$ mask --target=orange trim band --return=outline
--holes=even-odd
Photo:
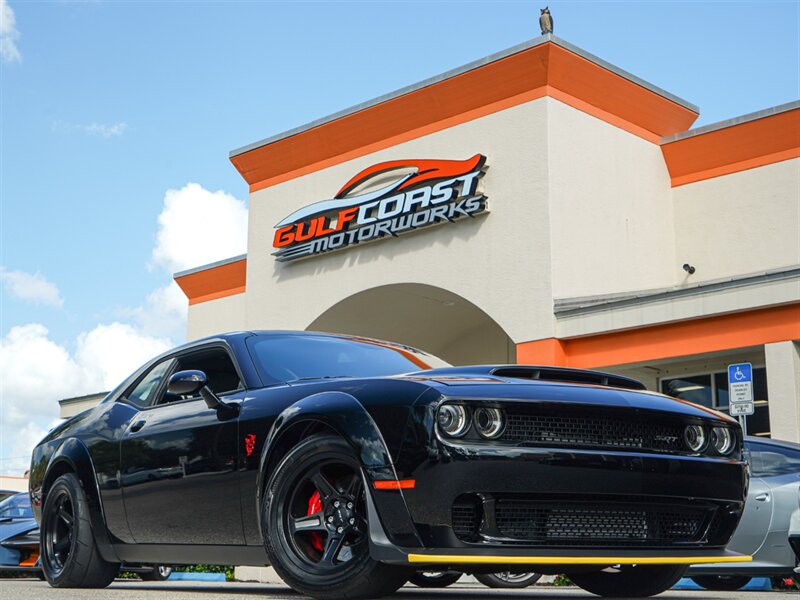
[[[175,278],[176,283],[180,286],[187,297],[191,306],[195,304],[246,292],[246,270],[247,260],[244,258],[237,261],[206,269]]]
[[[800,157],[800,109],[794,109],[695,136],[682,139],[662,145],[662,151],[670,174],[673,187],[745,170],[789,159]]]
[[[552,42],[547,42],[323,124],[232,157],[231,161],[254,191],[465,122],[548,95],[655,143],[663,136],[686,130],[698,116],[695,112]]]
[[[517,361],[521,364],[546,364],[579,368],[593,368],[641,362],[687,355],[687,351],[695,354],[760,345],[783,341],[800,339],[800,303],[690,320],[616,332],[563,340],[552,338],[517,344]]]
[[[250,185],[249,189],[250,193],[290,180],[363,156],[415,139],[485,116],[531,101],[547,96],[547,90],[546,85],[530,91],[462,114],[457,116],[448,118],[363,146],[330,158],[306,165],[288,172],[268,178]]]
[[[412,479],[410,480],[384,480],[374,481],[373,485],[376,490],[391,490],[410,489],[414,489],[416,485],[416,481]]]

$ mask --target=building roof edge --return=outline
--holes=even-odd
[[[173,279],[177,279],[186,276],[218,267],[237,262],[247,259],[247,253],[243,254],[202,265],[185,270],[177,272],[173,274]]]
[[[757,111],[713,123],[685,131],[666,136],[661,139],[661,144],[663,145],[730,127],[786,112],[800,108],[800,100],[797,100]]]
[[[616,66],[574,45],[551,34],[547,34],[516,45],[415,83],[401,88],[318,119],[230,151],[229,159],[315,128],[325,124],[451,78],[545,43],[551,42],[597,65],[685,108],[699,114],[699,107]]]

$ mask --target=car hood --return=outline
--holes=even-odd
[[[601,372],[559,368],[516,365],[486,365],[428,370],[401,376],[405,378],[426,383],[438,389],[442,395],[454,398],[496,399],[513,402],[539,401],[558,402],[599,406],[625,407],[642,410],[670,412],[703,419],[713,418],[730,423],[737,423],[734,419],[717,411],[679,399],[646,390],[643,384],[633,379]]]

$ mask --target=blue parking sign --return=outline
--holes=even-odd
[[[731,414],[753,414],[753,404],[754,398],[753,391],[752,366],[750,362],[728,365],[728,377],[729,399],[731,406],[740,405],[735,408],[731,408]]]
[[[752,365],[749,363],[741,363],[739,364],[733,364],[728,366],[728,378],[729,384],[744,383],[752,383]]]

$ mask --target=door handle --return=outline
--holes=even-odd
[[[770,497],[771,496],[767,493],[763,493],[758,495],[754,498],[758,501],[763,502],[769,501]]]
[[[139,420],[132,425],[130,429],[131,432],[138,432],[145,425],[146,421],[144,420]]]

